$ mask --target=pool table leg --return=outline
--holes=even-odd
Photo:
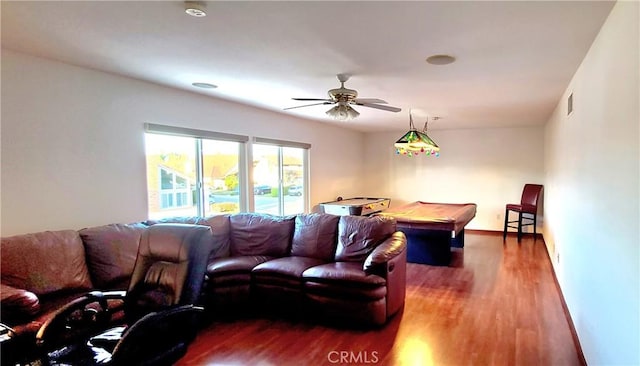
[[[463,228],[460,232],[450,239],[450,245],[451,247],[460,248],[464,248],[464,234],[465,232]]]

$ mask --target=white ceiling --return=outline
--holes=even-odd
[[[432,129],[542,125],[547,120],[598,32],[613,5],[612,1],[505,1],[445,1],[315,2],[307,1],[263,2],[219,1],[206,3],[207,17],[195,18],[184,14],[184,3],[179,1],[51,1],[47,2],[1,1],[2,47],[251,105],[283,113],[366,131],[402,130],[407,128],[409,108],[419,116],[440,116],[444,118],[429,124]],[[345,87],[356,89],[362,98],[379,98],[404,110],[398,113],[356,106],[361,115],[357,120],[337,123],[323,113],[331,106],[323,105],[286,111],[282,109],[306,103],[291,100],[292,97],[325,98],[327,90],[339,86],[336,76],[339,72],[353,75]],[[429,65],[424,59],[433,54],[450,54],[458,60],[445,66]],[[191,82],[207,82],[220,86],[214,90],[194,89]]]

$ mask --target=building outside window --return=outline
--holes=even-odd
[[[189,178],[181,175],[180,173],[172,171],[169,168],[160,166],[159,168],[160,174],[160,185],[159,189],[160,193],[160,209],[169,209],[187,207],[192,206],[192,188]]]

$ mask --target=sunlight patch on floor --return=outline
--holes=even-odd
[[[433,366],[434,362],[431,348],[429,344],[420,338],[414,337],[410,337],[404,341],[399,346],[400,348],[397,361],[399,365],[424,366]]]

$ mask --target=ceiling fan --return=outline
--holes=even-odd
[[[304,101],[314,101],[319,103],[315,103],[285,108],[287,110],[318,105],[328,105],[335,104],[335,106],[328,110],[326,114],[338,120],[349,120],[358,117],[360,113],[351,107],[351,105],[357,105],[393,112],[398,112],[402,110],[396,107],[385,105],[387,102],[383,100],[374,98],[357,98],[358,94],[356,90],[345,88],[344,83],[349,79],[350,75],[344,74],[338,74],[337,77],[341,84],[340,88],[332,89],[328,91],[329,99],[307,98],[292,98],[293,100]]]

